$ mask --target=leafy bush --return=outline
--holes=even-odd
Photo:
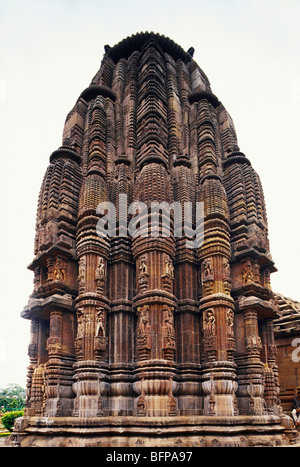
[[[26,394],[25,396],[26,391],[20,386],[16,384],[10,384],[4,389],[0,389],[0,410],[5,412],[12,411],[16,411],[24,409],[25,405],[25,400]]]
[[[3,415],[1,419],[1,422],[6,429],[10,431],[12,431],[14,424],[15,419],[16,419],[23,416],[25,411],[21,410],[20,411],[16,411],[8,412]]]

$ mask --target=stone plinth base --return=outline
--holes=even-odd
[[[16,421],[14,431],[9,440],[10,446],[31,447],[228,447],[281,446],[288,445],[290,436],[280,416],[252,416],[218,417],[203,416],[193,417],[173,417],[161,418],[135,417],[105,417],[86,419],[71,417],[57,417],[53,418],[39,417],[24,417]]]

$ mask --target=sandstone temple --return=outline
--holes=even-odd
[[[17,420],[12,437],[13,444],[21,446],[126,446],[130,447],[165,446],[272,446],[289,444],[295,434],[288,418],[284,415],[279,396],[280,388],[273,321],[281,317],[270,283],[270,276],[276,269],[269,250],[267,217],[261,182],[250,161],[239,148],[233,121],[219,99],[212,92],[208,78],[193,59],[193,48],[186,51],[166,36],[146,32],[131,36],[112,47],[106,46],[100,68],[88,87],[81,93],[65,121],[61,146],[51,154],[39,195],[33,260],[29,267],[34,272],[34,289],[21,315],[31,321],[27,394],[25,416]],[[111,221],[113,235],[99,235],[99,224],[110,221],[109,206],[115,206],[116,219]],[[169,235],[164,235],[166,211],[163,206],[170,206]],[[189,244],[200,223],[201,241]],[[159,207],[156,218],[151,210],[153,202]],[[203,207],[199,224],[197,205]],[[130,235],[128,226],[135,226],[135,235]],[[128,210],[120,209],[126,199]],[[187,219],[188,228],[182,229]]]

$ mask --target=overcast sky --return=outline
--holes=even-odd
[[[195,49],[194,58],[207,75],[213,90],[233,118],[236,127],[240,149],[245,153],[260,176],[264,189],[268,214],[271,252],[279,272],[272,275],[273,290],[300,301],[299,274],[299,222],[300,159],[299,155],[300,71],[299,57],[300,43],[300,0],[113,0],[0,0],[0,144],[1,164],[0,183],[1,215],[0,244],[0,389],[10,383],[16,383],[25,387],[28,362],[29,323],[19,317],[32,291],[33,273],[26,266],[32,261],[36,211],[39,189],[52,152],[60,146],[64,121],[83,89],[87,87],[100,66],[105,44],[114,45],[127,36],[142,31],[153,31],[168,36],[186,50],[193,45]]]

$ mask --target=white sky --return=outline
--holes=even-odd
[[[0,184],[0,300],[0,389],[10,383],[16,383],[25,387],[28,361],[29,323],[19,317],[32,291],[33,273],[26,268],[33,258],[33,245],[37,202],[40,186],[52,152],[60,146],[64,121],[83,89],[87,87],[100,66],[105,44],[114,45],[127,36],[142,31],[153,31],[170,37],[186,50],[193,45],[195,49],[194,58],[209,78],[213,91],[225,106],[235,122],[240,147],[260,175],[265,193],[269,221],[271,252],[279,272],[272,275],[273,290],[300,301],[299,274],[299,222],[300,156],[299,152],[300,72],[299,56],[300,36],[300,0],[113,0],[0,0],[0,149],[1,161]]]

